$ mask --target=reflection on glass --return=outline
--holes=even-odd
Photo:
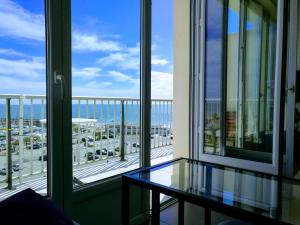
[[[206,18],[207,23],[206,26],[206,38],[205,42],[206,46],[205,71],[205,110],[204,151],[211,154],[220,154],[220,134],[221,134],[220,130],[221,124],[220,126],[221,111],[220,102],[222,95],[221,91],[222,69],[222,65],[223,57],[222,59],[223,49],[223,34],[224,6],[223,1],[217,0],[211,0],[207,1]]]
[[[240,16],[239,21],[244,21],[239,31],[233,34],[228,33],[228,39],[232,36],[239,36],[235,43],[235,46],[228,45],[228,53],[231,48],[240,49],[236,51],[239,62],[231,58],[233,56],[228,55],[227,62],[235,62],[230,65],[235,69],[227,70],[227,93],[235,93],[227,96],[226,111],[226,146],[232,148],[227,148],[226,154],[232,156],[266,162],[271,162],[271,158],[272,144],[273,105],[275,48],[276,36],[276,7],[273,5],[265,5],[259,2],[250,1],[247,3],[239,6],[240,10],[234,13]],[[236,1],[230,1],[229,10],[232,10],[237,7]],[[235,80],[237,83],[229,83],[229,81]],[[243,151],[237,150],[242,148]]]
[[[45,24],[44,1],[25,1],[8,0],[4,1],[0,1],[0,82],[1,86],[0,91],[0,201],[21,190],[26,187],[30,188],[43,195],[47,195],[47,127],[42,121],[46,119],[46,63]]]
[[[228,19],[227,32],[227,72],[226,87],[238,87],[239,80],[237,78],[237,74],[239,74],[239,50],[240,16],[239,18],[240,10],[240,1],[229,0],[228,9]],[[227,88],[226,91],[226,146],[235,146],[236,143],[238,143],[236,122],[238,115],[238,106],[237,104],[238,100],[238,96],[239,88]]]
[[[154,168],[146,169],[131,175],[136,179],[140,179],[145,182],[150,182],[177,191],[207,199],[216,202],[244,210],[283,222],[294,224],[298,224],[300,217],[298,207],[298,203],[295,199],[300,190],[300,181],[284,179],[278,179],[278,177],[250,171],[246,170],[206,163],[183,159]]]
[[[140,157],[140,0],[126,1],[113,0],[109,1],[89,0],[82,1],[74,0],[71,7],[72,11],[72,115],[73,183],[75,187],[116,175],[139,167]]]
[[[276,28],[276,6],[274,2],[268,1],[240,1],[230,0],[225,14],[222,1],[209,1],[207,8],[206,52],[205,91],[205,140],[204,144],[206,153],[217,154],[266,162],[271,162],[273,131],[273,110],[275,62]],[[220,148],[220,140],[223,133],[224,129],[224,146]],[[224,99],[225,105],[221,105],[220,99]],[[227,24],[223,23],[227,15]],[[215,100],[215,104],[210,103]]]

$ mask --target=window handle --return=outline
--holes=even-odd
[[[64,98],[64,76],[60,74],[58,74],[55,70],[54,75],[54,83],[58,85],[60,85],[61,93],[60,91],[61,95],[61,100],[65,99]]]
[[[287,87],[287,91],[289,91],[293,93],[295,93],[295,85],[292,86],[288,88]]]

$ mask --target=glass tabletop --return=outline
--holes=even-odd
[[[232,206],[284,222],[294,224],[300,224],[300,181],[286,178],[279,179],[279,177],[257,172],[197,161],[185,159],[169,162],[156,167],[153,167],[129,174],[129,177],[137,179],[141,181],[156,184],[162,187],[208,199],[227,205]]]

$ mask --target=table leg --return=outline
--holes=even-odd
[[[179,199],[178,204],[178,224],[183,225],[184,223],[184,201],[181,199]]]
[[[127,177],[122,177],[122,225],[129,225],[130,213],[129,207],[130,209],[129,198],[130,198],[129,195],[130,193],[129,188],[129,184],[126,178]]]
[[[211,225],[211,209],[207,207],[205,207],[205,225]]]
[[[152,211],[151,224],[154,225],[159,225],[160,223],[160,193],[157,191],[153,190],[152,193]]]

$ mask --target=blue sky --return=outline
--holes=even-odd
[[[72,63],[73,77],[72,81],[73,95],[124,97],[138,97],[140,76],[139,65],[140,23],[140,0],[72,0]],[[0,0],[0,83],[2,83],[0,93],[29,94],[45,94],[45,63],[44,6],[44,0]],[[173,66],[173,0],[153,0],[152,65],[152,98],[172,98]]]

